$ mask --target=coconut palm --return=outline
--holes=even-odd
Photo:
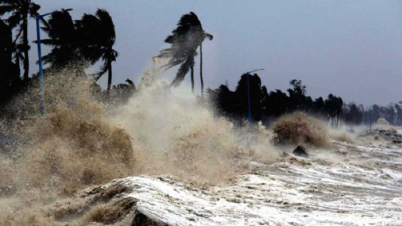
[[[95,15],[85,14],[81,20],[74,21],[71,17],[67,10],[57,11],[52,14],[45,27],[41,27],[47,34],[49,38],[41,40],[43,44],[52,46],[51,52],[47,55],[43,57],[44,63],[51,63],[53,67],[62,67],[74,63],[80,63],[87,60],[92,66],[100,60],[104,61],[102,68],[95,76],[96,81],[104,74],[108,71],[108,94],[110,90],[112,81],[112,62],[116,60],[118,53],[112,48],[115,42],[116,36],[113,22],[111,17],[106,10],[98,9]]]
[[[200,44],[200,73],[201,89],[201,96],[203,96],[204,90],[203,72],[203,59],[202,44],[203,40]],[[214,39],[212,38],[214,37],[210,34],[206,33],[204,33],[204,37],[203,39],[204,41],[206,37],[207,38],[210,40]]]
[[[101,60],[103,61],[103,65],[100,71],[95,75],[95,79],[97,80],[102,77],[102,75],[108,72],[108,81],[107,90],[109,94],[111,86],[112,80],[112,62],[115,61],[118,56],[118,52],[112,48],[114,44],[116,39],[115,28],[113,21],[110,15],[106,10],[102,9],[98,9],[95,15],[84,14],[84,15],[80,21],[77,21],[77,26],[82,36],[84,44],[82,48],[82,52],[83,56],[93,64]]]
[[[19,29],[22,33],[22,37],[20,38],[20,42],[19,47],[24,54],[23,60],[24,64],[24,74],[23,76],[24,80],[27,80],[29,75],[29,56],[28,54],[30,47],[28,43],[28,17],[35,17],[38,13],[40,6],[36,4],[30,0],[0,0],[0,16],[10,13],[12,15],[6,20],[9,26],[13,29],[18,26]]]
[[[197,49],[207,36],[210,40],[213,36],[205,32],[196,14],[191,12],[182,16],[177,25],[176,29],[172,31],[172,35],[169,35],[164,41],[172,45],[170,47],[161,51],[158,57],[166,57],[170,58],[169,62],[165,66],[166,70],[176,66],[180,65],[179,69],[174,80],[173,79],[172,85],[179,85],[183,81],[186,74],[191,70],[191,76],[192,90],[194,93],[194,71],[195,57],[197,54]],[[202,87],[203,89],[203,80],[201,74],[201,79]],[[202,68],[201,73],[202,75]]]
[[[80,49],[83,44],[81,35],[77,29],[73,20],[67,9],[62,11],[57,11],[53,12],[44,27],[41,29],[47,34],[48,38],[40,40],[42,44],[51,46],[52,48],[49,54],[43,56],[43,62],[46,64],[50,63],[53,68],[63,68],[68,65],[75,62],[82,60],[80,52]]]

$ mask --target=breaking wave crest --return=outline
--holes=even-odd
[[[38,87],[33,87],[15,100],[9,110],[18,116],[9,124],[15,132],[18,143],[11,147],[9,152],[0,154],[2,169],[0,186],[10,188],[8,192],[13,194],[34,189],[70,195],[79,189],[92,185],[105,183],[113,179],[134,175],[146,174],[150,175],[165,174],[173,175],[199,183],[215,184],[224,182],[247,169],[249,160],[257,159],[271,161],[278,155],[271,145],[272,135],[261,126],[253,128],[236,128],[227,119],[215,116],[208,104],[191,94],[184,88],[171,89],[165,81],[157,80],[151,70],[147,70],[146,76],[153,76],[145,80],[148,84],[140,86],[140,90],[124,105],[108,104],[96,97],[91,89],[92,83],[82,76],[77,76],[75,70],[67,69],[47,77],[45,81],[46,93],[45,97],[46,115],[41,118],[39,110],[39,94]]]

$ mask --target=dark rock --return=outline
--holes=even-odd
[[[309,157],[309,155],[305,148],[304,147],[299,145],[293,152],[293,154],[300,157],[307,158]]]
[[[131,226],[169,226],[168,224],[158,221],[160,220],[153,219],[144,214],[137,209],[134,214],[134,218],[131,224]]]
[[[290,155],[288,153],[284,151],[281,156],[284,157],[288,157]]]
[[[391,132],[387,130],[379,130],[378,133],[379,133],[386,136],[391,136]]]
[[[401,144],[402,142],[402,140],[400,139],[394,139],[393,142],[395,144]]]

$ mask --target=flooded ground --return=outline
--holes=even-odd
[[[249,171],[233,178],[226,185],[212,186],[200,183],[195,184],[169,175],[131,177],[115,180],[103,186],[91,187],[78,193],[72,198],[53,200],[42,206],[36,206],[34,212],[21,212],[8,206],[12,199],[0,202],[10,214],[2,221],[6,226],[23,225],[59,225],[68,226],[95,225],[158,225],[162,226],[215,225],[394,225],[402,225],[402,149],[386,142],[368,143],[364,145],[355,145],[332,141],[332,148],[310,150],[310,159],[301,158],[290,154],[286,157],[281,157],[270,163],[263,164],[255,161],[249,163]]]
[[[265,165],[253,162],[249,165],[254,168],[250,173],[238,177],[228,186],[202,189],[181,183],[175,179],[168,176],[155,178],[151,177],[133,177],[115,181],[105,187],[120,185],[128,187],[132,191],[123,195],[138,200],[137,207],[141,212],[150,217],[170,225],[402,225],[402,150],[395,147],[387,148],[356,146],[339,143],[335,143],[339,150],[333,151],[316,150],[311,153],[311,159],[304,159],[292,156],[281,159],[274,163]]]

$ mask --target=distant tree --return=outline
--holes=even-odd
[[[393,103],[390,103],[388,107],[389,117],[389,121],[391,124],[395,124],[397,123],[396,120],[397,112],[395,108]]]
[[[290,81],[290,85],[293,87],[293,91],[296,95],[303,96],[307,94],[306,90],[306,86],[301,84],[303,83],[301,82],[303,81],[294,79]]]
[[[22,36],[19,43],[18,47],[24,54],[23,60],[24,66],[24,73],[23,77],[26,81],[29,77],[29,56],[28,51],[29,53],[30,48],[28,40],[28,17],[36,17],[40,8],[39,4],[36,4],[30,0],[0,0],[0,16],[10,13],[11,15],[6,21],[12,30],[13,29],[18,26],[19,31],[17,37],[19,38],[22,31]]]
[[[325,100],[325,111],[328,118],[331,122],[333,127],[334,126],[338,126],[340,122],[340,120],[342,116],[343,102],[342,98],[334,96],[333,94],[329,94],[328,99]]]
[[[389,104],[391,105],[384,107],[380,107],[380,113],[382,118],[386,119],[389,123],[393,124],[394,123],[395,111],[393,104]],[[374,119],[373,122],[375,122]]]
[[[321,97],[317,98],[313,103],[313,112],[318,115],[324,115],[325,113],[325,103],[323,98]]]
[[[270,124],[270,120],[295,111],[303,111],[308,114],[323,117],[330,121],[333,126],[338,126],[345,112],[345,119],[358,123],[361,118],[361,113],[357,107],[344,106],[343,98],[330,94],[326,100],[320,97],[313,101],[311,97],[307,95],[306,85],[302,85],[302,81],[298,80],[292,80],[290,84],[292,88],[288,90],[289,96],[280,90],[268,92],[267,88],[261,84],[261,79],[255,74],[253,75],[243,74],[234,92],[229,90],[228,86],[222,85],[216,90],[208,89],[208,94],[220,114],[227,116],[233,121],[238,122],[243,122],[248,116],[248,109],[249,97],[248,93],[247,78],[249,78],[250,90],[250,100],[252,119],[254,122],[259,121]]]
[[[302,85],[302,81],[294,79],[290,81],[291,89],[288,89],[289,96],[292,103],[292,111],[297,111],[295,110],[302,111],[307,111],[311,104],[312,106],[312,102],[311,98],[309,99],[304,95],[308,92],[306,92],[306,86]]]
[[[376,104],[374,104],[371,109],[372,109],[371,112],[371,117],[373,122],[376,122],[380,117],[384,117],[385,116],[381,116],[381,111],[380,107]]]
[[[115,102],[123,103],[128,101],[131,96],[135,93],[136,89],[134,83],[129,79],[127,79],[126,82],[128,84],[122,84],[114,85],[112,90],[111,91],[111,96],[117,101]]]
[[[345,106],[345,110],[344,117],[346,123],[354,125],[360,124],[362,121],[362,114],[361,110],[357,107],[355,103],[354,104],[353,102],[348,105]]]
[[[261,120],[262,114],[262,105],[261,101],[263,96],[260,77],[256,74],[253,75],[249,74],[243,74],[236,88],[236,93],[240,101],[241,105],[241,111],[240,113],[242,117],[247,118],[249,113],[249,103],[251,107],[251,117],[253,121],[257,121]],[[248,84],[247,80],[249,80],[249,85],[250,87],[248,91]],[[250,103],[249,102],[250,99]]]
[[[170,58],[169,62],[164,66],[167,69],[180,65],[179,69],[174,80],[173,79],[172,85],[179,85],[184,79],[189,70],[191,71],[192,92],[194,92],[194,71],[195,57],[197,54],[197,48],[201,45],[205,38],[208,38],[212,40],[213,36],[205,32],[202,27],[201,23],[195,13],[191,12],[182,16],[177,25],[176,29],[172,31],[172,35],[169,35],[165,40],[165,42],[170,44],[170,47],[161,51],[158,57],[166,58]],[[200,71],[202,91],[203,93],[203,85],[202,68]],[[202,52],[202,46],[201,49]]]
[[[277,117],[278,117],[286,113],[290,113],[292,108],[290,99],[285,93],[280,90],[270,92],[269,98],[269,102],[266,105],[266,109],[268,109],[267,115],[271,115]]]
[[[231,91],[226,85],[222,85],[217,89],[215,90],[207,89],[207,93],[215,107],[218,111],[220,114],[235,120],[240,119],[240,115],[239,114],[242,104],[239,99],[235,92]]]
[[[402,119],[402,110],[399,104],[395,104],[396,113],[397,117],[396,123],[397,125],[401,125]]]

